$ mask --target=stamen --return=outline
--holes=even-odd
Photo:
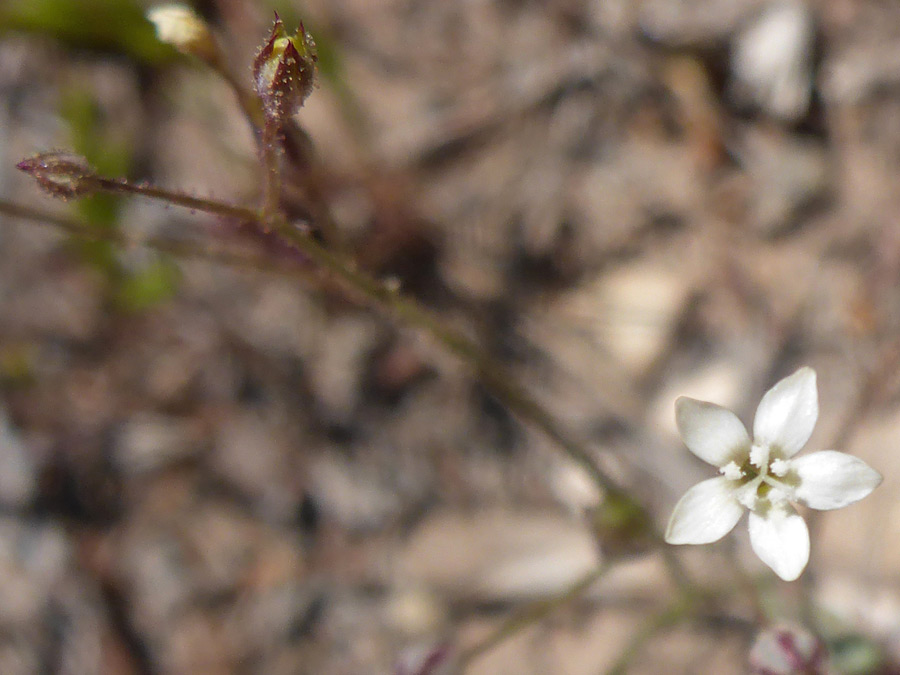
[[[770,470],[773,475],[780,477],[784,477],[790,469],[790,464],[788,461],[781,459],[776,459],[771,462],[770,466]]]
[[[769,455],[769,447],[766,445],[760,445],[754,444],[751,448],[749,455],[750,462],[759,469],[765,468],[768,463]]]
[[[740,480],[743,476],[743,473],[740,467],[735,461],[732,461],[720,468],[720,472],[726,479],[734,481]]]

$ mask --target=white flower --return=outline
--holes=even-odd
[[[881,482],[882,476],[860,459],[835,451],[821,451],[794,459],[811,435],[818,415],[818,406],[815,371],[806,366],[776,384],[763,397],[756,412],[752,442],[743,425],[731,411],[715,404],[680,396],[676,403],[676,421],[681,435],[689,450],[702,460],[719,468],[721,476],[704,481],[690,489],[676,505],[667,528],[665,539],[669,544],[702,544],[717,541],[733,529],[746,507],[749,511],[749,532],[753,551],[783,579],[789,581],[799,578],[809,559],[809,536],[805,522],[790,503],[798,502],[814,509],[829,510],[849,505],[869,495]]]

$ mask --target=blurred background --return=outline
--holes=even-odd
[[[250,64],[278,11],[291,32],[301,18],[319,46],[319,84],[296,119],[315,144],[315,158],[286,177],[284,208],[371,273],[398,286],[479,343],[650,508],[661,528],[683,490],[713,473],[685,450],[674,427],[673,401],[684,394],[730,406],[749,425],[761,393],[802,364],[818,371],[821,416],[809,449],[833,448],[859,455],[886,477],[882,487],[860,504],[812,520],[812,558],[802,582],[780,583],[750,552],[744,525],[715,546],[678,548],[690,570],[712,587],[734,587],[729,612],[710,620],[681,622],[652,637],[628,662],[632,673],[742,673],[761,618],[807,621],[829,642],[839,673],[896,672],[900,653],[900,503],[897,499],[900,463],[900,4],[889,0],[465,0],[199,0],[191,6],[214,26],[236,79],[250,84]],[[298,262],[305,278],[165,255],[140,244],[148,239],[246,247],[283,255],[227,221],[147,201],[106,195],[55,203],[14,167],[21,158],[52,148],[79,152],[101,171],[232,203],[255,204],[260,191],[257,148],[232,90],[212,71],[159,42],[138,0],[4,0],[0,5],[0,199],[82,220],[131,244],[124,247],[67,235],[53,228],[0,215],[0,674],[430,674],[446,654],[478,643],[523,604],[562,594],[616,548],[591,525],[602,496],[580,468],[510,413],[460,361],[427,335],[383,316]],[[620,560],[591,590],[472,661],[469,674],[604,673],[675,595],[657,550]],[[737,584],[743,573],[757,585],[751,594]]]

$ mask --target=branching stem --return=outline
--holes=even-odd
[[[308,235],[305,228],[298,228],[275,215],[147,185],[134,185],[124,180],[94,177],[96,186],[104,191],[134,194],[176,205],[254,224],[264,230],[272,229],[321,269],[327,272],[347,290],[375,309],[422,330],[471,367],[484,386],[515,415],[538,430],[586,472],[607,497],[633,506],[638,516],[636,523],[658,543],[664,541],[654,526],[649,512],[622,486],[601,468],[586,446],[563,429],[554,416],[502,367],[498,365],[476,342],[447,324],[413,299],[400,293],[394,285],[384,283],[358,268],[355,262],[333,252]],[[678,559],[667,545],[662,544],[663,555],[674,581],[684,595],[689,593],[693,587]],[[6,203],[6,212],[23,208]],[[121,244],[121,235],[113,234],[111,239]],[[57,220],[51,220],[52,224],[61,225]]]

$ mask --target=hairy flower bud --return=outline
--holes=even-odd
[[[276,14],[276,19],[268,40],[256,57],[253,65],[254,89],[262,102],[266,117],[272,121],[282,122],[297,112],[311,92],[314,84],[317,55],[313,38],[305,31],[302,21],[294,36],[288,36],[280,17]]]
[[[97,174],[84,157],[63,151],[52,151],[35,155],[18,163],[17,168],[31,175],[43,189],[53,196],[64,199],[86,196],[98,192]]]
[[[179,4],[169,4],[155,7],[147,11],[147,18],[155,27],[158,39],[163,42],[171,45],[183,53],[195,56],[209,63],[216,63],[220,55],[213,35],[207,23],[190,8]]]

